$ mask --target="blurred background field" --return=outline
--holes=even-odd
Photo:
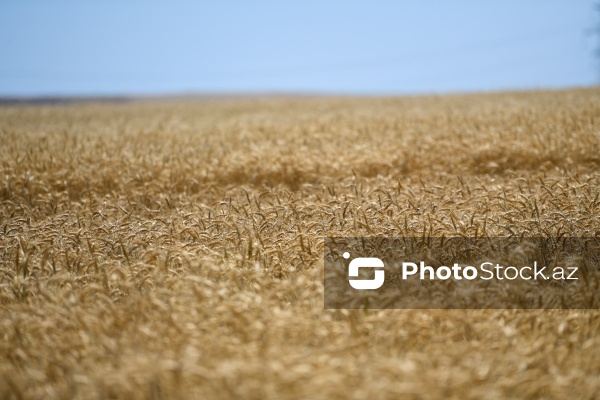
[[[323,236],[496,235],[597,235],[600,229],[598,188],[600,91],[588,90],[394,98],[274,98],[171,102],[138,102],[1,108],[0,277],[0,392],[4,398],[427,398],[593,398],[599,390],[599,311],[437,310],[335,311],[323,309]]]

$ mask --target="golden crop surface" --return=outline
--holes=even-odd
[[[594,236],[600,234],[600,89],[566,91],[393,98],[261,98],[0,107],[0,399],[209,398],[287,399],[444,398],[598,398],[600,391],[600,312],[596,310],[323,310],[323,237],[328,236],[509,236]]]

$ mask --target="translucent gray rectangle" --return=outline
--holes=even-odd
[[[337,238],[329,237],[324,240],[324,306],[328,309],[580,309],[600,309],[600,237],[517,238],[513,237],[476,238],[454,237]]]

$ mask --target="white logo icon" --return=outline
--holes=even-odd
[[[350,279],[349,282],[352,287],[359,290],[378,289],[384,284],[384,270],[378,269],[374,271],[375,275],[374,279]],[[351,261],[349,265],[349,277],[359,277],[359,268],[383,268],[384,264],[382,260],[378,258],[367,257],[369,258],[356,258]],[[346,252],[342,254],[345,259],[350,259],[350,254]]]

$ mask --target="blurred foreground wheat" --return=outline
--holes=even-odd
[[[600,311],[559,311],[457,310],[323,311],[323,236],[481,235],[594,236],[600,234],[600,89],[573,91],[384,99],[320,98],[280,98],[0,108],[0,399],[51,398],[275,398],[597,398],[600,386]]]

